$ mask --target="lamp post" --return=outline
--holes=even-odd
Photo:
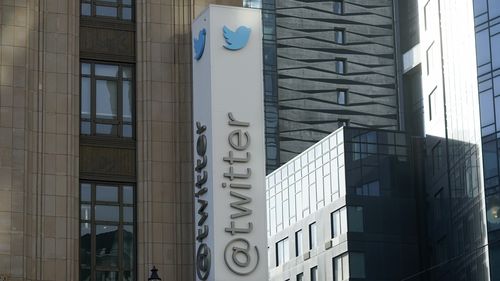
[[[153,268],[151,270],[151,274],[149,278],[148,277],[148,281],[160,281],[161,279],[158,275],[158,268],[157,270],[155,266],[153,266]]]

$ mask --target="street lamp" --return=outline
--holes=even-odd
[[[160,281],[161,279],[158,275],[158,268],[157,270],[155,266],[154,265],[152,269],[151,270],[151,274],[149,279],[148,277],[148,281]]]

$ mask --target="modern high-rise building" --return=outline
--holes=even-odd
[[[491,273],[491,280],[497,281],[500,280],[500,193],[499,173],[500,159],[498,150],[499,146],[500,116],[500,66],[500,2],[496,1],[474,0],[474,19],[476,35],[477,63],[477,71],[481,117],[482,148],[484,169],[484,177],[486,201],[488,230],[489,254]]]
[[[330,119],[312,120],[310,116],[324,114],[324,104],[315,97],[312,102],[305,97],[317,96],[319,88],[330,82],[337,88],[350,77],[356,77],[358,69],[347,67],[340,77],[324,79],[322,71],[318,66],[330,59],[329,52],[336,58],[354,52],[358,52],[347,63],[363,58],[358,47],[363,44],[349,35],[362,25],[368,25],[371,32],[370,41],[380,37],[377,28],[381,21],[394,37],[389,46],[390,54],[385,54],[384,58],[391,57],[394,70],[394,90],[383,89],[384,102],[392,100],[395,110],[394,115],[385,107],[386,116],[394,116],[395,128],[377,127],[375,115],[381,108],[372,95],[381,89],[365,83],[370,79],[349,81],[345,87],[357,89],[365,85],[372,103],[364,102],[360,113],[345,119],[351,121],[338,124],[353,127],[363,126],[369,129],[392,129],[407,135],[410,161],[408,168],[412,180],[407,188],[415,192],[418,251],[417,257],[418,267],[413,273],[387,280],[489,280],[494,278],[494,270],[487,251],[495,246],[487,243],[486,219],[488,215],[485,203],[485,186],[483,177],[478,97],[477,92],[474,35],[474,21],[472,1],[461,2],[441,0],[395,1],[345,1],[324,2],[286,2],[280,11],[280,2],[276,0],[277,83],[279,150],[279,163],[286,162],[293,146],[298,154],[315,141],[307,142],[304,136],[313,137],[315,133],[304,134],[316,124],[323,123],[317,131],[333,132],[324,121]],[[298,259],[292,259],[287,263],[281,263],[280,249],[285,247],[286,236],[293,240],[289,230],[271,234],[270,247],[276,247],[278,261],[271,268],[271,275],[302,281],[303,276],[315,277],[307,272],[283,276],[282,274],[299,265]],[[331,47],[329,39],[337,40],[328,34],[345,34],[342,46]],[[331,276],[333,271],[329,262],[317,268],[320,276]],[[379,48],[373,43],[364,45],[363,54],[378,55]],[[332,211],[327,204],[310,217],[319,218]],[[363,66],[380,74],[381,66],[365,60]],[[351,113],[359,106],[347,99],[347,104],[340,105]],[[348,26],[362,14],[364,22],[355,26]],[[343,119],[341,111],[329,110],[333,117]],[[378,260],[364,259],[366,269]],[[319,244],[318,256],[329,252]],[[332,91],[324,95],[332,99],[339,96]],[[303,227],[302,223],[295,222],[287,228]],[[363,181],[363,175],[349,177],[346,183],[353,178]],[[309,82],[316,87],[313,92],[306,88]],[[496,213],[490,206],[488,210],[493,218]],[[335,73],[338,68],[333,65],[328,70]],[[320,43],[307,45],[315,39]],[[346,30],[335,33],[339,27]],[[353,117],[361,120],[353,123]],[[350,237],[347,229],[347,245]],[[269,182],[268,190],[274,186]]]
[[[312,2],[277,0],[262,2],[264,15],[270,15],[263,21],[264,29],[274,33],[264,41],[265,70],[269,79],[265,80],[266,94],[266,112],[269,117],[267,127],[268,154],[275,158],[268,161],[269,170],[278,167],[341,126],[396,130],[400,128],[401,119],[398,113],[399,101],[398,93],[396,29],[394,16],[395,10],[392,0],[370,1],[332,1]]]

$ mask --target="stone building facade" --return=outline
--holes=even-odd
[[[133,0],[117,0],[102,9],[98,1],[54,0],[3,0],[0,7],[0,280],[97,280],[98,276],[113,276],[117,280],[146,280],[153,264],[157,267],[162,280],[194,280],[193,259],[191,123],[191,22],[209,3],[242,5],[241,1]],[[124,268],[124,258],[117,258],[118,264],[104,273],[96,272],[96,258],[91,256],[90,277],[84,274],[81,237],[86,222],[90,225],[88,235],[93,235],[100,226],[95,223],[95,215],[90,215],[93,221],[83,222],[82,214],[97,212],[96,193],[100,192],[99,183],[114,190],[119,196],[119,220],[115,226],[124,232],[118,235],[118,254],[124,252],[125,228],[133,231],[131,268]],[[124,112],[124,96],[114,88],[115,82],[104,82],[107,93],[116,93],[118,98],[107,105],[107,109],[118,111],[118,117],[100,127],[94,111],[88,121],[83,116],[82,86],[91,81],[90,101],[100,97],[99,79],[93,76],[98,65],[117,66],[120,70],[118,89],[129,87],[130,117]],[[91,185],[91,210],[83,203],[86,183]],[[126,192],[131,185],[134,199],[127,206]],[[123,223],[128,210],[132,210],[132,221]],[[106,248],[107,258],[114,258],[115,252]],[[85,74],[87,62],[92,68],[88,78]],[[96,254],[96,241],[92,240],[92,254]],[[127,76],[128,66],[132,69],[132,78]],[[91,101],[90,109],[100,111]]]

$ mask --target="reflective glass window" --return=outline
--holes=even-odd
[[[344,12],[344,5],[343,1],[335,0],[333,3],[333,13],[339,15],[343,14]]]
[[[348,209],[347,213],[348,219],[347,218],[348,224],[348,231],[351,232],[364,232],[364,228],[363,207],[359,206],[349,206]]]
[[[500,68],[500,52],[497,51],[500,49],[500,33],[492,37],[491,38],[491,48],[496,51],[492,52],[492,66],[493,70]],[[500,6],[500,1],[498,1],[497,2]]]
[[[353,252],[349,253],[349,272],[350,270],[349,274],[350,278],[364,278],[366,277],[365,270],[365,258],[364,253],[360,253]]]
[[[490,62],[490,44],[489,31],[490,30],[486,29],[482,31],[477,33],[476,34],[476,55],[477,65],[480,66],[489,62]]]
[[[131,138],[134,136],[134,98],[133,67],[129,65],[117,64],[109,64],[86,62],[81,62],[81,112],[80,116],[81,122],[81,135],[97,135],[114,137]]]
[[[345,30],[343,29],[334,29],[334,35],[335,43],[340,44],[344,44],[345,42]]]
[[[134,8],[132,0],[80,0],[80,8],[81,16],[86,17],[96,17],[114,19],[129,21],[133,20],[133,8]]]
[[[345,74],[346,72],[346,60],[344,59],[336,59],[335,62],[335,72],[339,74]]]
[[[80,217],[80,272],[81,280],[134,280],[136,255],[135,244],[135,204],[133,186],[129,184],[128,185],[86,182],[80,182],[80,189],[81,210]]]
[[[475,0],[473,1],[474,9],[474,15],[479,15],[487,11],[487,0]]]
[[[500,1],[496,0],[488,0],[488,5],[489,15],[490,19],[500,16]],[[498,46],[500,45],[495,45]]]
[[[498,173],[497,146],[496,141],[492,141],[487,143],[483,144],[483,155],[484,161],[483,159],[484,167],[484,176],[485,178],[489,178],[497,175]]]
[[[346,105],[347,103],[347,90],[342,90],[344,89],[337,91],[337,103],[340,105]]]
[[[482,93],[480,93],[480,114],[481,126],[485,126],[489,125],[493,123],[495,119],[494,110],[493,96],[491,90]]]

